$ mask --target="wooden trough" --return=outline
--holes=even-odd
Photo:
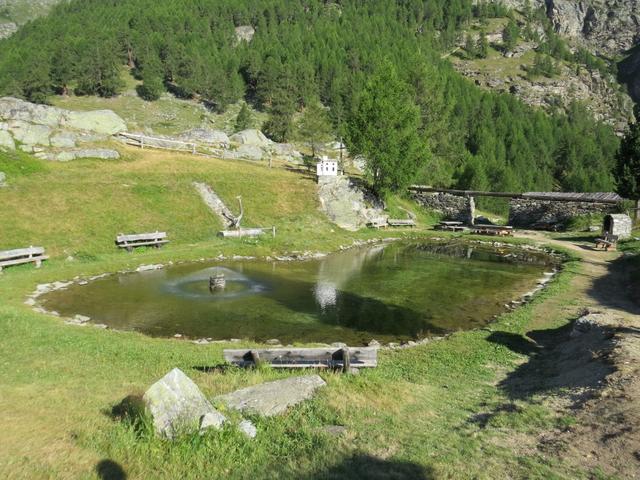
[[[221,237],[226,238],[256,237],[262,235],[267,232],[272,232],[272,235],[275,239],[276,233],[276,226],[266,228],[243,228],[235,230],[229,230],[221,231],[217,234]]]
[[[43,260],[47,260],[49,257],[45,255],[45,249],[42,247],[35,247],[31,246],[27,248],[4,251],[0,251],[0,272],[5,267],[30,263],[35,263],[37,269],[41,266]]]
[[[116,238],[115,242],[118,247],[127,249],[127,251],[132,252],[134,248],[145,246],[152,246],[158,248],[169,242],[166,232],[156,232],[152,233],[134,234],[129,235],[119,234]]]
[[[285,348],[245,350],[224,350],[223,354],[226,362],[242,367],[253,367],[262,363],[268,364],[275,368],[287,368],[291,369],[310,368],[324,368],[349,370],[349,368],[372,368],[377,366],[377,347],[346,347],[337,349],[329,347],[330,348]]]

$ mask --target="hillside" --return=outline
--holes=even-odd
[[[334,138],[344,138],[349,148],[357,144],[356,120],[359,103],[373,76],[383,74],[392,64],[405,97],[420,111],[415,128],[422,150],[409,180],[441,186],[517,191],[557,189],[606,192],[614,187],[610,171],[618,141],[611,127],[595,121],[580,104],[544,115],[510,95],[482,91],[457,73],[442,56],[454,46],[462,31],[472,22],[490,21],[503,13],[474,9],[471,0],[446,8],[446,3],[432,2],[415,7],[404,3],[346,1],[338,5],[321,2],[260,2],[265,8],[255,12],[253,0],[238,2],[205,0],[199,12],[182,2],[131,0],[114,3],[90,1],[62,5],[44,20],[30,24],[8,40],[0,53],[0,93],[26,98],[32,101],[65,104],[67,95],[90,99],[97,96],[126,104],[131,80],[121,80],[124,65],[137,82],[136,92],[149,102],[148,111],[171,95],[196,101],[220,115],[245,99],[266,119],[262,129],[276,142],[293,141],[295,116],[319,101],[326,107]],[[256,31],[251,40],[238,38],[235,28],[251,26]]]
[[[0,0],[0,39],[8,37],[17,31],[18,27],[34,19],[47,14],[52,6],[60,2],[60,0]]]

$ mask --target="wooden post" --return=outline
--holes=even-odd
[[[348,347],[346,347],[342,349],[343,364],[343,373],[348,373],[350,369],[350,353]]]
[[[634,215],[635,222],[640,222],[640,199],[637,199],[635,203],[636,208],[635,211],[635,217]]]
[[[141,135],[140,139],[140,143],[141,149],[144,149],[144,136]]]
[[[274,239],[276,236],[276,228],[274,225],[272,228],[272,233]]]

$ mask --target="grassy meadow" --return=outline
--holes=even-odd
[[[487,329],[457,333],[444,340],[405,350],[380,352],[380,366],[356,376],[321,372],[328,384],[316,398],[277,418],[253,419],[260,433],[250,442],[229,426],[222,431],[187,437],[173,443],[156,438],[146,424],[117,419],[112,410],[127,396],[138,395],[175,366],[183,369],[209,397],[289,374],[265,368],[257,370],[219,369],[225,344],[195,345],[184,340],[151,338],[138,334],[64,325],[60,319],[32,312],[22,301],[38,284],[159,262],[215,257],[220,254],[267,255],[276,253],[335,250],[341,245],[380,236],[429,236],[427,229],[346,233],[328,222],[318,209],[314,179],[280,168],[166,153],[123,149],[122,161],[78,161],[67,163],[45,163],[21,154],[0,155],[0,171],[6,171],[10,186],[0,190],[0,249],[43,244],[53,258],[39,270],[26,266],[7,269],[0,275],[0,406],[0,477],[16,479],[259,478],[365,478],[388,479],[590,478],[591,472],[581,471],[537,449],[532,439],[539,432],[572,423],[571,417],[558,417],[537,395],[520,396],[506,385],[520,365],[528,361],[526,332],[532,327],[552,330],[565,325],[576,306],[570,291],[570,279],[581,267],[570,261],[561,275],[534,302],[501,317]],[[208,182],[234,210],[235,195],[243,195],[246,226],[278,226],[277,238],[223,240],[215,237],[220,226],[190,184],[195,180]],[[112,244],[117,233],[150,230],[167,230],[172,242],[161,250],[141,250],[129,255]],[[407,208],[417,213],[420,224],[426,227],[433,218],[405,199],[391,199],[391,209]],[[346,426],[345,434],[337,436],[327,432],[325,426]],[[563,308],[545,309],[548,300]]]

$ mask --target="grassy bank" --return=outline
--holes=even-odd
[[[357,240],[405,233],[368,231],[349,234],[330,224],[318,210],[314,181],[286,170],[155,152],[124,151],[124,160],[116,162],[83,161],[66,164],[42,163],[26,157],[1,157],[0,170],[8,172],[10,188],[0,190],[0,249],[29,244],[45,244],[53,259],[38,271],[29,266],[7,269],[0,277],[0,358],[4,375],[0,376],[0,475],[4,478],[116,478],[120,468],[130,478],[532,478],[587,478],[589,472],[578,472],[538,450],[531,441],[536,432],[569,424],[572,418],[558,417],[535,395],[517,395],[508,384],[519,366],[529,361],[531,342],[523,335],[532,328],[552,330],[566,324],[575,305],[569,284],[579,265],[574,262],[533,303],[503,316],[487,329],[457,333],[444,340],[406,350],[380,352],[380,367],[353,377],[323,372],[328,385],[316,398],[280,418],[254,419],[260,434],[250,442],[231,429],[169,443],[154,437],[148,429],[112,418],[111,411],[126,396],[139,394],[173,367],[181,368],[210,396],[288,374],[267,369],[252,371],[214,369],[222,360],[223,344],[195,345],[185,341],[149,338],[139,334],[66,326],[59,319],[34,313],[21,302],[36,284],[163,261],[212,257],[221,253],[262,255],[309,250],[331,251]],[[245,225],[278,225],[278,237],[255,240],[223,241],[214,235],[221,226],[202,204],[190,183],[194,180],[207,181],[231,206],[236,195],[242,194],[246,210]],[[128,253],[116,251],[112,241],[116,232],[167,229],[173,242],[164,249]],[[330,425],[346,426],[346,433],[336,438],[322,429]],[[417,211],[423,224],[430,219],[426,213]],[[402,200],[394,200],[393,206],[411,206]],[[545,308],[551,298],[558,308]],[[424,230],[411,235],[428,235]]]

